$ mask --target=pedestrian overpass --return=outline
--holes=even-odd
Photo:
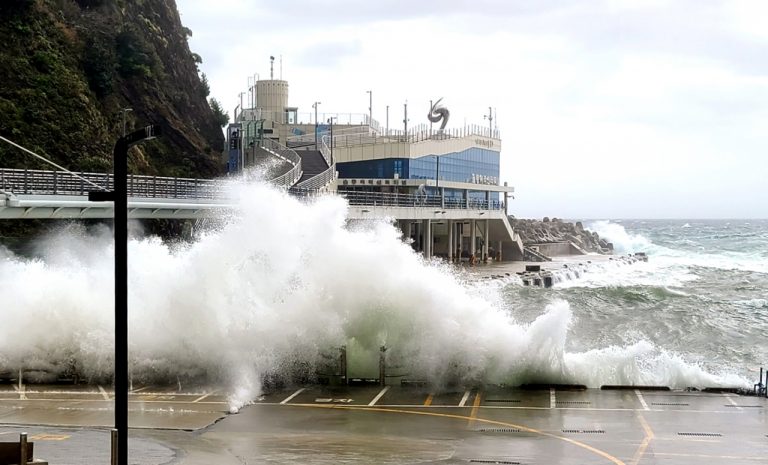
[[[474,257],[489,257],[489,244],[508,258],[517,258],[522,249],[519,239],[510,226],[502,206],[497,202],[470,200],[456,202],[440,196],[369,192],[336,192],[349,203],[348,219],[352,221],[381,220],[395,221],[405,236],[416,239],[418,249],[429,257],[438,254],[453,259],[461,257],[462,251]],[[113,175],[106,173],[75,173],[56,171],[0,168],[0,220],[51,219],[105,219],[114,217],[113,203],[88,200],[89,191],[99,190],[110,191],[114,185]],[[231,193],[238,178],[206,179],[129,175],[127,180],[128,194],[128,218],[133,219],[168,219],[191,220],[221,216],[237,210],[239,202]],[[309,199],[332,194],[313,189],[279,186],[300,199]],[[459,239],[467,236],[477,238],[473,241]],[[446,236],[442,243],[437,236]]]

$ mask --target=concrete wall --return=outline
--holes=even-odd
[[[531,247],[543,254],[550,257],[574,255],[581,255],[571,244],[570,242],[558,242],[554,243],[530,244],[529,247]]]

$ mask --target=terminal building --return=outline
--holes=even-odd
[[[406,124],[397,129],[382,125],[368,114],[319,112],[321,102],[315,102],[309,112],[302,112],[289,104],[289,83],[283,79],[249,80],[248,92],[242,93],[233,123],[227,129],[228,148],[227,161],[229,173],[236,174],[247,169],[268,166],[267,178],[297,195],[310,195],[321,192],[334,192],[345,197],[350,205],[350,221],[388,218],[401,229],[404,238],[427,257],[441,257],[451,261],[522,260],[523,246],[507,221],[508,203],[514,188],[501,181],[501,141],[498,130],[491,125],[493,118],[489,107],[488,125],[448,126],[450,112],[438,102],[423,110],[423,122],[410,128]],[[406,104],[403,109],[407,122],[409,109]]]

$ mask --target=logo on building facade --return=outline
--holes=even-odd
[[[435,123],[442,121],[439,131],[442,132],[445,128],[448,122],[450,114],[449,110],[443,106],[440,105],[442,98],[440,98],[432,105],[428,114],[428,118],[430,122]]]

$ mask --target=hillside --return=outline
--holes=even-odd
[[[187,40],[192,32],[181,24],[174,0],[3,0],[0,4],[0,84],[0,134],[51,159],[74,171],[111,171],[113,144],[123,131],[123,108],[132,108],[125,114],[128,131],[153,123],[163,125],[164,137],[131,149],[128,168],[134,173],[196,177],[211,177],[221,174],[223,167],[220,160],[223,138],[219,119],[207,102],[208,85],[199,78],[197,66],[201,58],[190,51]],[[0,147],[0,167],[50,169],[45,165],[3,143]]]

